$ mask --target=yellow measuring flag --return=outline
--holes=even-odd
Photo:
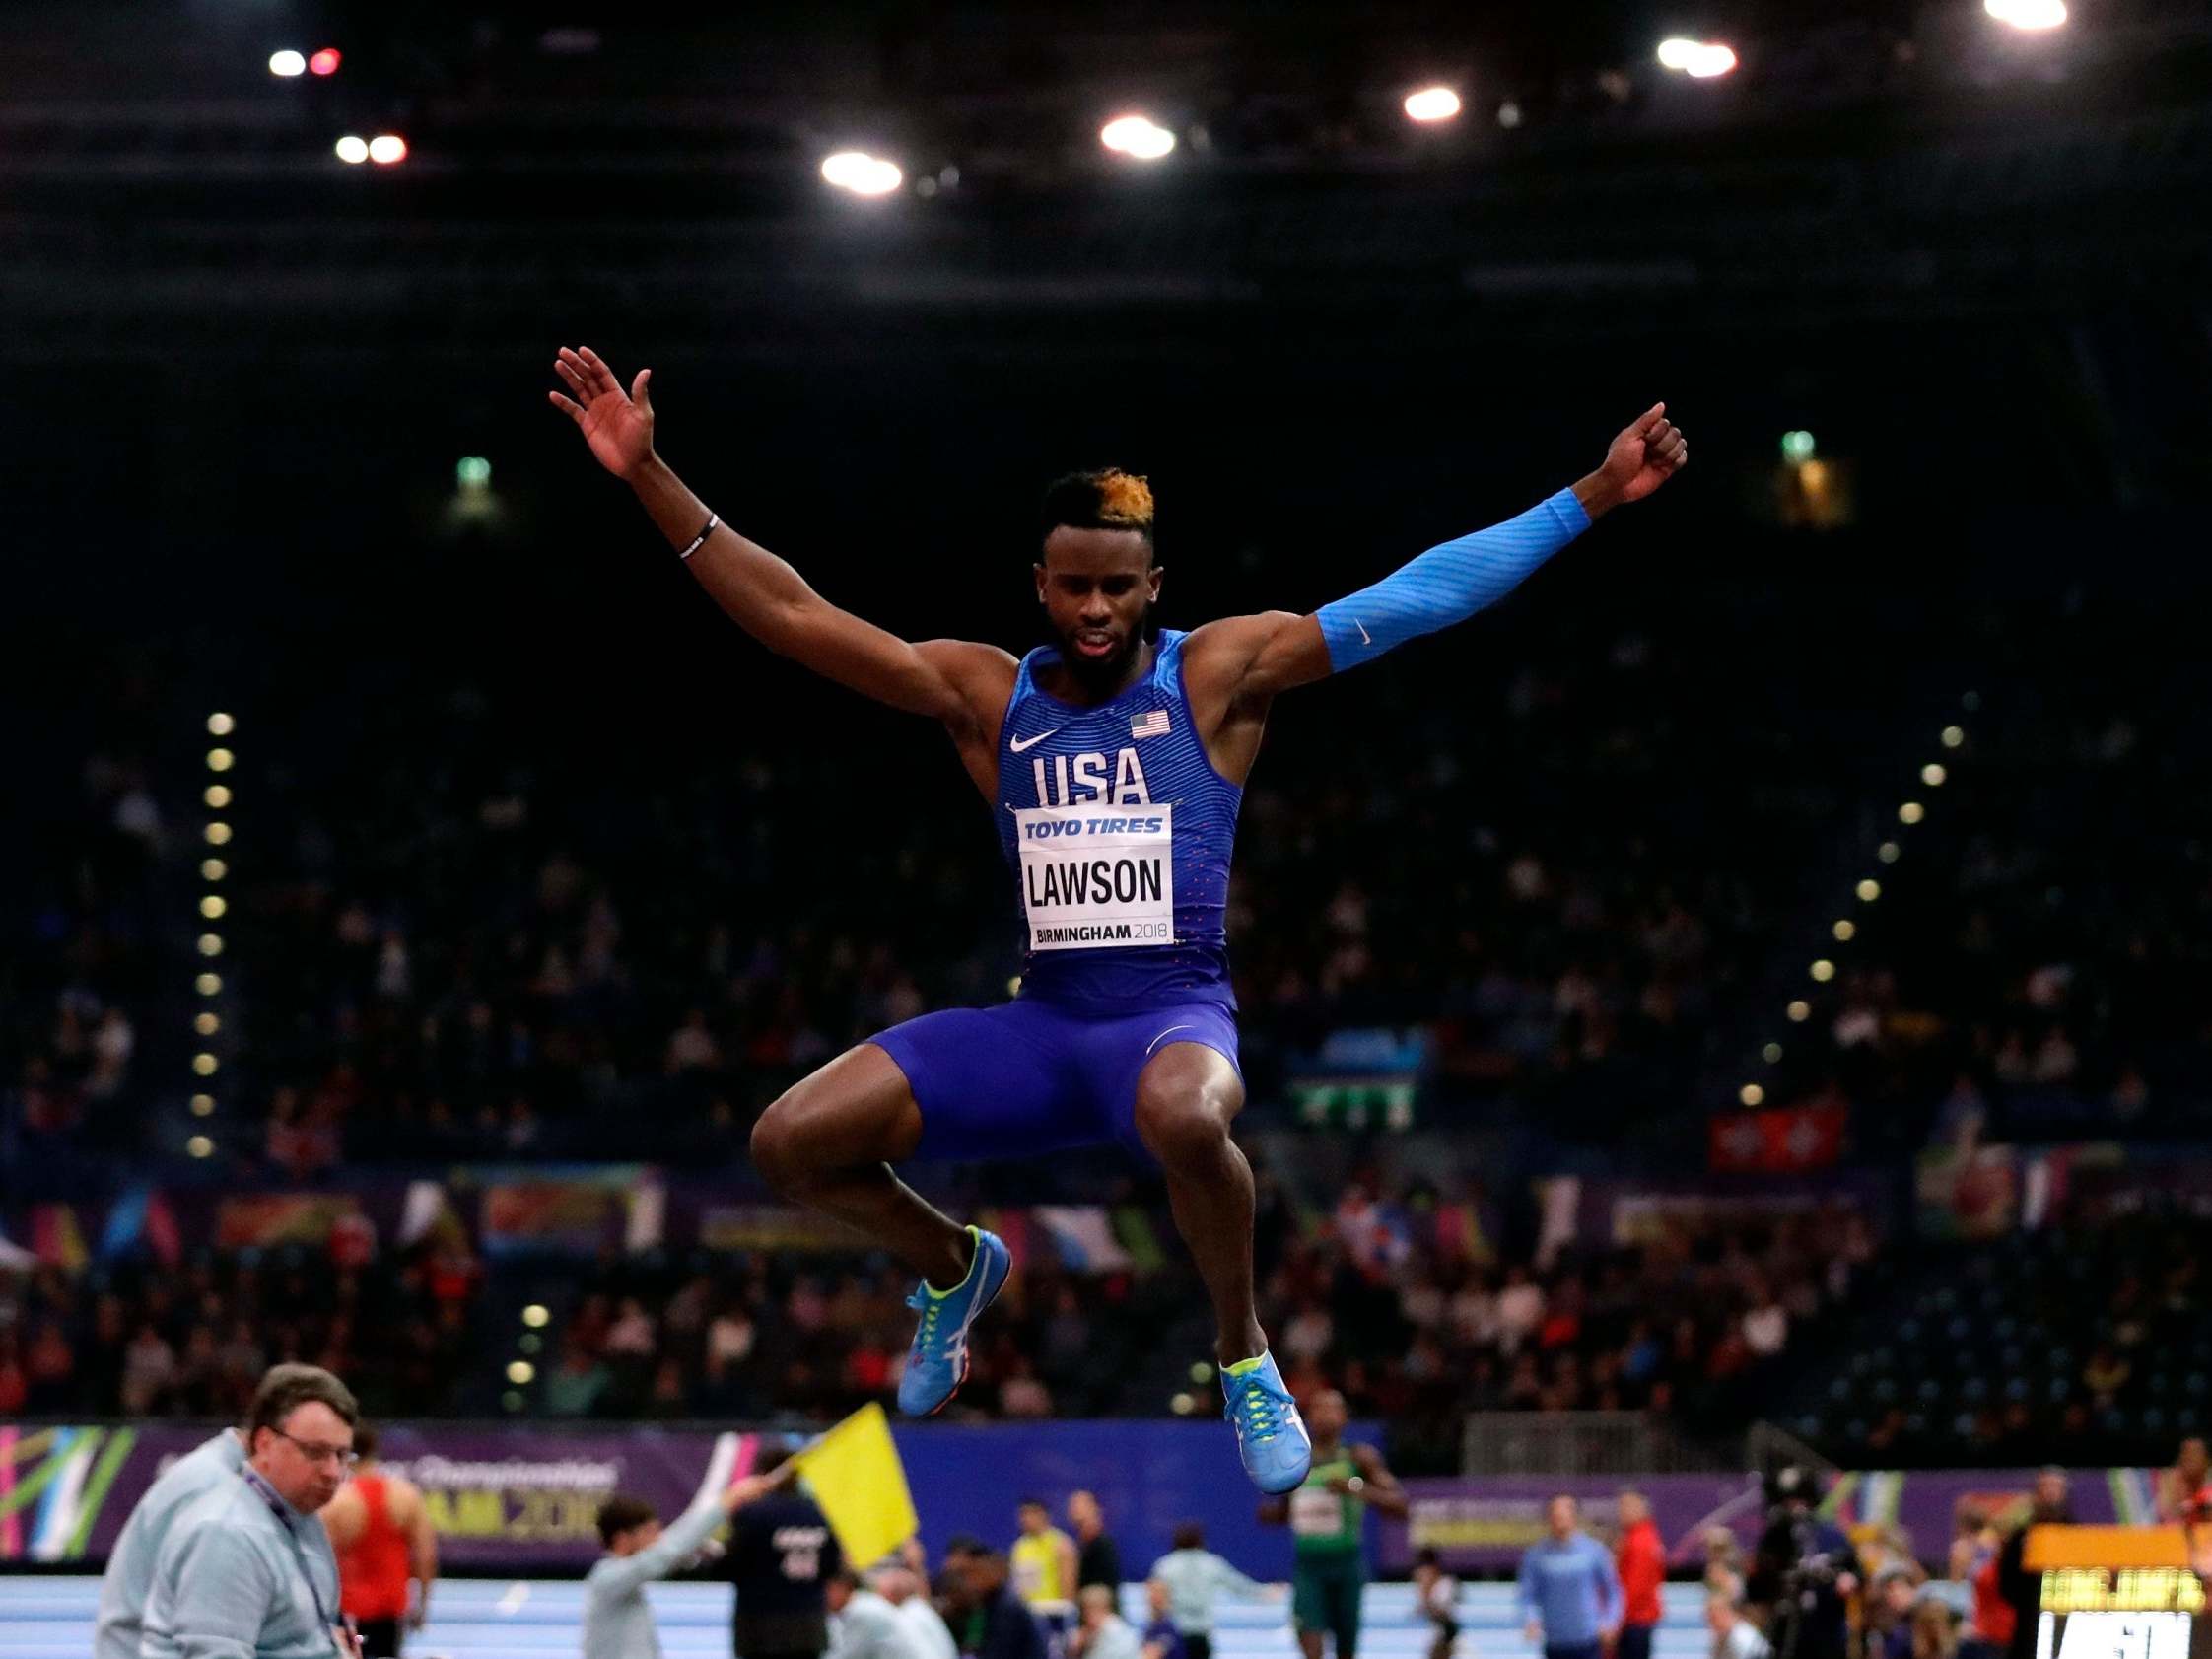
[[[902,1465],[881,1404],[869,1403],[795,1455],[794,1459],[836,1537],[851,1567],[863,1571],[887,1555],[918,1531],[918,1520]]]

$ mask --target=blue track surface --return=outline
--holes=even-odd
[[[435,1620],[409,1646],[409,1659],[575,1659],[583,1601],[580,1581],[450,1580],[439,1586],[434,1602]],[[97,1599],[96,1578],[0,1577],[0,1659],[87,1659]],[[730,1589],[725,1584],[680,1583],[654,1586],[652,1595],[667,1659],[729,1659]],[[1528,1659],[1508,1584],[1478,1584],[1463,1590],[1458,1659]],[[1410,1586],[1378,1583],[1368,1588],[1361,1659],[1422,1659],[1430,1639],[1427,1627],[1414,1619]],[[1223,1603],[1214,1648],[1217,1659],[1292,1659],[1285,1603]],[[1707,1659],[1701,1585],[1668,1585],[1664,1619],[1655,1642],[1656,1659]],[[1141,1588],[1125,1590],[1125,1611],[1141,1611]]]

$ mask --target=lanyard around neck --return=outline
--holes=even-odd
[[[242,1470],[242,1475],[279,1523],[291,1548],[292,1558],[309,1590],[316,1615],[319,1628],[328,1633],[334,1629],[334,1622],[322,1603],[314,1577],[302,1552],[293,1520],[294,1511],[259,1472],[248,1463]],[[336,1652],[335,1639],[332,1635],[333,1649]]]

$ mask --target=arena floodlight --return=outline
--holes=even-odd
[[[821,165],[821,175],[827,183],[855,194],[869,197],[886,195],[897,190],[903,182],[903,172],[895,163],[858,151],[842,151],[827,157]]]
[[[1789,1020],[1794,1023],[1801,1023],[1808,1019],[1811,1011],[1809,1002],[1802,1000],[1794,1000],[1788,1003],[1785,1011]]]
[[[1743,1105],[1748,1108],[1755,1108],[1763,1104],[1764,1099],[1764,1089],[1757,1082],[1750,1082],[1743,1085],[1739,1092],[1739,1097]]]
[[[1857,898],[1862,902],[1871,903],[1880,898],[1881,890],[1879,882],[1869,877],[1860,879],[1855,888]]]
[[[380,166],[395,165],[405,160],[409,152],[409,147],[402,136],[387,133],[380,135],[371,140],[368,146],[368,155],[371,162]]]
[[[1100,142],[1109,150],[1141,161],[1155,161],[1168,155],[1176,146],[1176,135],[1141,113],[1133,113],[1118,117],[1106,123],[1100,131]]]
[[[186,1148],[189,1155],[195,1159],[203,1159],[211,1155],[214,1149],[214,1142],[205,1135],[196,1135],[187,1140]]]
[[[1724,42],[1699,40],[1677,36],[1662,40],[1656,52],[1662,67],[1699,79],[1712,78],[1727,74],[1738,66],[1737,54]]]
[[[283,49],[272,53],[267,64],[270,74],[280,78],[295,78],[305,73],[309,62],[301,52],[291,49]]]
[[[1984,0],[1984,9],[1990,17],[2015,29],[2025,32],[2042,32],[2058,28],[2067,22],[2069,13],[2064,0]]]
[[[1946,782],[1948,774],[1945,767],[1939,763],[1930,762],[1922,767],[1920,775],[1922,783],[1929,787],[1940,787]]]
[[[1446,86],[1434,85],[1412,92],[1404,100],[1403,105],[1406,116],[1418,123],[1435,123],[1449,120],[1461,113],[1462,104],[1457,92]]]
[[[368,161],[370,156],[370,147],[367,141],[356,135],[349,134],[339,138],[334,147],[337,158],[348,165],[359,165]]]

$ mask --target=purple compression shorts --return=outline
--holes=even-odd
[[[1236,1067],[1238,1048],[1233,1010],[1213,1002],[1197,1002],[1132,1015],[1092,1015],[1028,999],[985,1008],[957,1008],[929,1013],[873,1036],[904,1073],[921,1110],[924,1134],[914,1155],[921,1159],[1019,1158],[1114,1141],[1147,1159],[1133,1123],[1140,1072],[1162,1048],[1189,1041],[1215,1050]]]

